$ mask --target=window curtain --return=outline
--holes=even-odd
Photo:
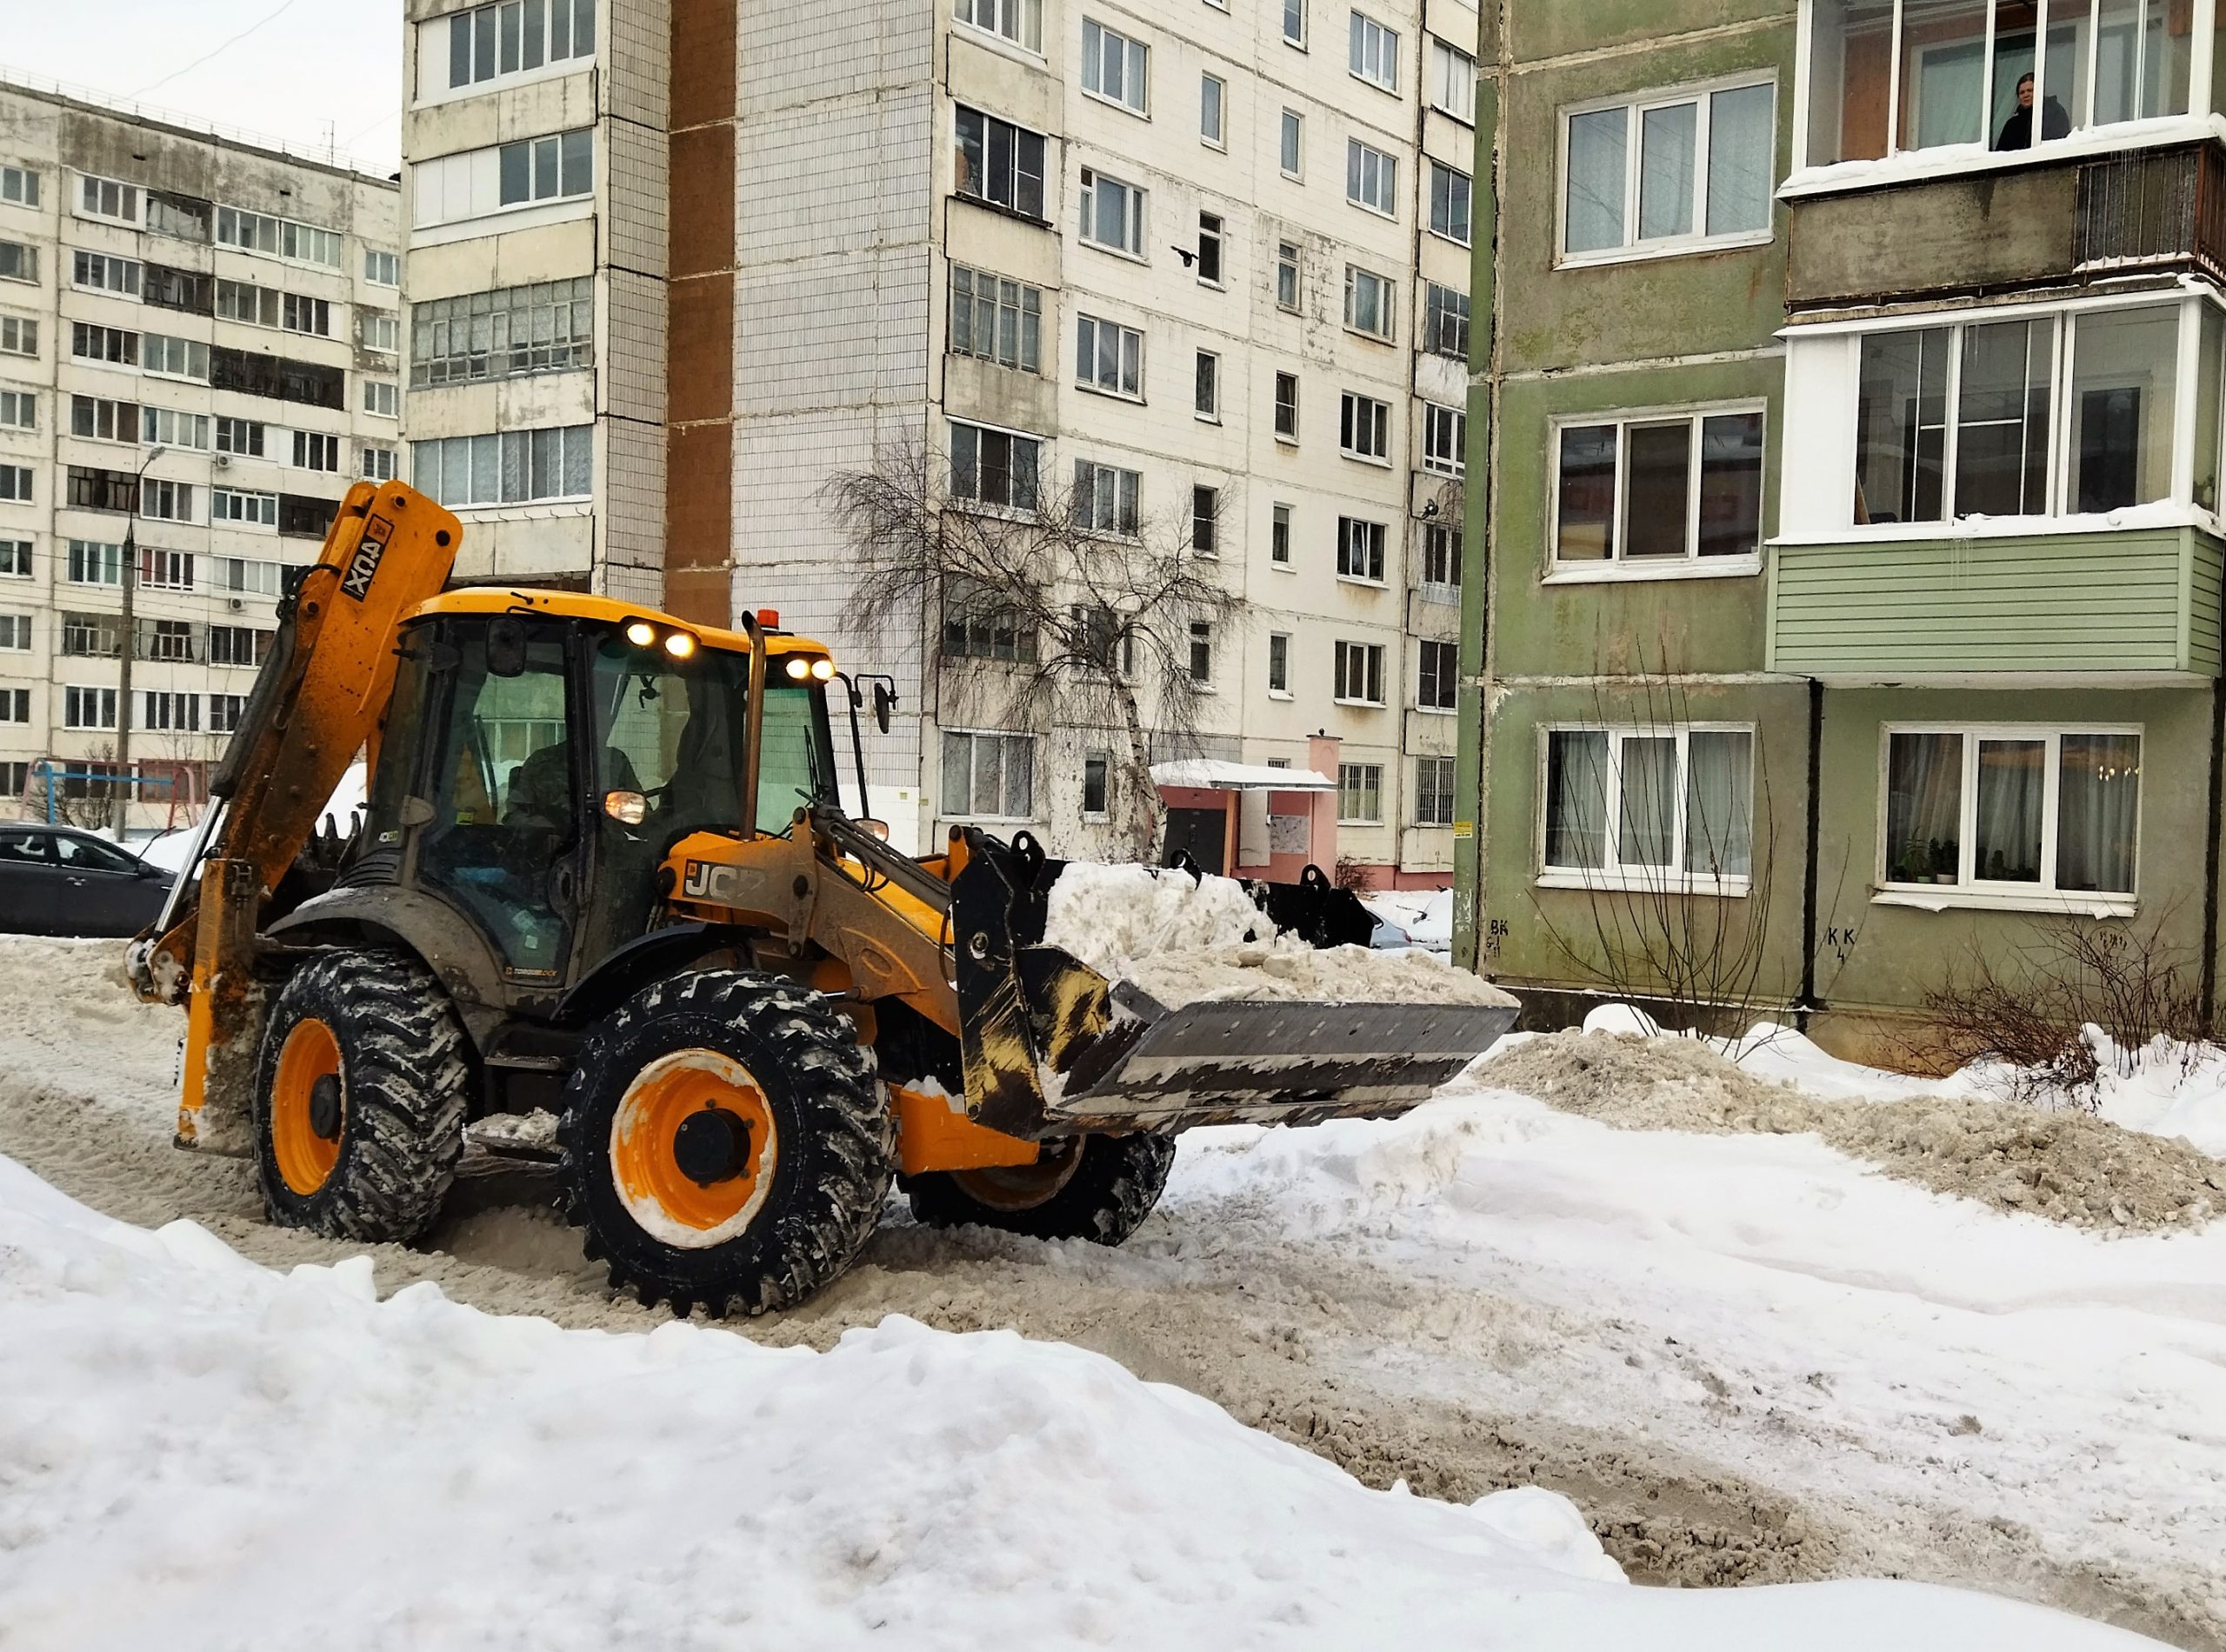
[[[2040,740],[1981,741],[1979,744],[1975,830],[1974,878],[1992,882],[2036,883],[2040,882],[2046,743]]]
[[[1568,251],[1574,253],[1617,247],[1623,243],[1628,110],[1619,108],[1573,116],[1569,121],[1565,241]],[[1358,192],[1356,179],[1348,194]]]
[[[1763,230],[1769,225],[1775,166],[1775,88],[1765,83],[1715,93],[1710,101],[1706,231],[1712,236]]]
[[[1749,876],[1751,869],[1751,736],[1743,732],[1697,731],[1689,736],[1686,796],[1687,834],[1685,868],[1689,872],[1722,877]]]
[[[1959,875],[1963,736],[1953,734],[1894,734],[1889,743],[1886,858],[1886,880],[1896,883],[1956,883]]]
[[[1554,732],[1549,739],[1546,864],[1556,867],[1596,868],[1605,864],[1607,809],[1608,736],[1603,732]]]
[[[2138,735],[2066,735],[2061,741],[2056,886],[2061,889],[2131,894],[2134,889],[2140,756]]]
[[[1677,764],[1676,741],[1672,736],[1633,736],[1620,741],[1618,858],[1623,864],[1665,868],[1675,864]]]

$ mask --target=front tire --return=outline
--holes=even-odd
[[[1116,1136],[1088,1136],[1046,1143],[1036,1164],[1014,1168],[927,1173],[906,1178],[905,1189],[916,1220],[930,1226],[983,1225],[1043,1239],[1085,1239],[1111,1247],[1123,1243],[1141,1224],[1161,1196],[1175,1156],[1176,1142],[1169,1136],[1143,1133]]]
[[[432,1225],[451,1184],[462,1145],[469,1079],[463,1032],[441,983],[417,959],[392,951],[343,951],[322,955],[297,970],[277,991],[260,1049],[255,1117],[258,1178],[271,1221],[339,1239],[369,1242],[410,1242]]]
[[[825,997],[784,977],[747,971],[707,970],[659,982],[631,998],[588,1037],[571,1079],[561,1133],[567,1219],[588,1229],[588,1253],[607,1262],[611,1287],[685,1316],[694,1308],[755,1315],[796,1304],[840,1276],[872,1234],[890,1182],[895,1127],[870,1053]]]

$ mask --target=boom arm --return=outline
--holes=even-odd
[[[197,856],[180,874],[161,919],[130,948],[134,988],[149,1001],[188,1004],[189,1018],[178,1135],[183,1144],[203,1141],[204,1102],[215,1089],[244,1096],[248,1087],[211,1084],[211,1076],[229,1062],[252,1062],[259,1009],[252,966],[259,910],[307,841],[320,810],[358,750],[376,744],[393,688],[397,627],[418,604],[439,592],[452,567],[463,532],[456,516],[405,484],[357,483],[343,503],[319,557],[280,608],[277,634],[215,776]]]

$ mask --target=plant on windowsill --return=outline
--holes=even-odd
[[[1912,838],[1906,842],[1891,870],[1891,881],[1902,883],[1929,882],[1932,875],[1933,855],[1923,840]]]
[[[1959,880],[1959,847],[1952,843],[1943,844],[1936,839],[1929,843],[1931,881],[1937,884],[1953,885]]]

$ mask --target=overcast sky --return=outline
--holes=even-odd
[[[402,0],[0,0],[9,24],[0,35],[0,63],[13,70],[74,84],[148,106],[247,130],[322,153],[328,142],[382,175],[398,169]]]

